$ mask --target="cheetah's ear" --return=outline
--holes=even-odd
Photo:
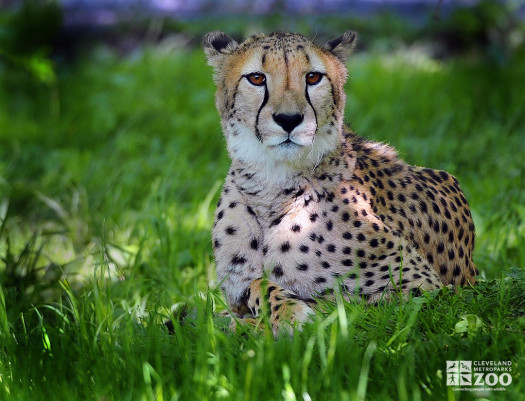
[[[354,48],[357,41],[357,34],[354,32],[349,30],[342,35],[328,42],[324,46],[324,48],[331,52],[343,62],[346,62],[349,56],[352,52]]]
[[[238,47],[238,43],[230,37],[224,33],[220,31],[214,31],[205,35],[203,39],[203,47],[208,60],[208,64],[216,69],[220,67],[225,56],[229,54],[233,51]]]

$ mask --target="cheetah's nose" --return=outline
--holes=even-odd
[[[303,120],[304,116],[301,114],[273,114],[272,116],[275,122],[285,130],[289,135]]]

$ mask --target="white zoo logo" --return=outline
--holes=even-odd
[[[447,386],[472,386],[472,361],[447,361]]]
[[[472,380],[472,361],[447,361],[447,386],[473,385]]]
[[[446,361],[446,385],[455,387],[472,386],[488,386],[493,387],[497,385],[504,386],[509,386],[512,382],[512,377],[510,373],[512,363],[509,361],[500,362],[492,361],[474,361],[457,360],[453,361]]]

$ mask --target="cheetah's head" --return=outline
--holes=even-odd
[[[342,129],[345,98],[343,87],[347,78],[346,60],[354,47],[356,36],[351,30],[322,46],[318,46],[301,35],[278,32],[267,35],[256,35],[239,44],[224,33],[216,31],[204,36],[204,48],[209,63],[215,70],[214,80],[217,86],[216,100],[231,159],[261,167],[287,166],[293,169],[315,166],[323,155],[334,149],[340,141],[340,133]]]

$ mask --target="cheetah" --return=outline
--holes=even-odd
[[[473,285],[478,271],[472,259],[475,238],[474,225],[467,201],[456,179],[447,172],[412,166],[401,160],[391,146],[362,139],[344,125],[345,85],[348,74],[345,64],[356,43],[356,33],[349,31],[320,47],[300,34],[277,32],[252,36],[240,44],[224,33],[215,30],[204,37],[203,44],[208,63],[214,70],[214,80],[217,87],[215,99],[231,163],[216,210],[212,238],[218,280],[233,315],[251,322],[266,309],[275,334],[284,329],[292,332],[310,318],[316,299],[341,291],[344,296],[375,303],[396,293],[408,294],[437,289],[445,285]]]

